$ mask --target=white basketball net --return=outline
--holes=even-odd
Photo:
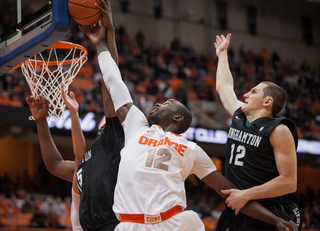
[[[47,100],[49,108],[48,116],[56,119],[63,118],[65,107],[61,92],[61,83],[64,83],[64,91],[68,94],[68,88],[80,69],[87,59],[87,53],[86,49],[78,45],[72,49],[66,48],[50,48],[45,51],[41,52],[32,59],[29,59],[22,63],[21,68],[22,71],[32,92],[32,96],[35,98],[40,95],[44,96]],[[67,55],[61,60],[59,60],[59,53],[67,51]],[[34,121],[34,118],[30,115],[29,119]],[[58,42],[61,43],[68,44],[65,42]],[[83,48],[81,50],[77,47]],[[71,43],[67,43],[72,45]]]

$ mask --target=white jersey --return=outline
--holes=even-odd
[[[72,230],[75,231],[83,231],[83,230],[80,224],[79,217],[79,211],[80,199],[80,195],[75,192],[72,187],[72,196],[71,213],[71,218]]]
[[[178,204],[184,209],[186,206],[186,200],[184,182],[190,173],[194,173],[201,179],[217,169],[206,153],[195,143],[187,140],[181,136],[170,132],[164,132],[159,125],[154,125],[149,127],[147,119],[141,111],[136,107],[132,106],[129,111],[123,124],[125,135],[125,146],[121,152],[121,159],[119,167],[118,178],[115,190],[115,197],[113,209],[120,221],[120,213],[133,214],[145,214],[152,215],[167,211]]]

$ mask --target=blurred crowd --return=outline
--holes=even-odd
[[[124,27],[120,26],[116,31],[116,40],[119,53],[119,65],[123,79],[128,87],[136,105],[147,114],[156,102],[162,102],[169,98],[175,98],[187,105],[194,101],[203,101],[220,105],[220,101],[215,89],[215,80],[217,64],[216,56],[205,54],[197,54],[191,47],[185,46],[176,39],[168,46],[163,46],[156,44],[146,45],[144,34],[140,31],[131,39]],[[319,70],[313,70],[306,61],[298,65],[292,60],[284,60],[275,52],[270,53],[267,49],[262,49],[260,53],[254,53],[241,46],[237,51],[230,47],[229,52],[230,67],[234,77],[236,93],[240,98],[254,86],[260,82],[265,80],[274,82],[284,88],[288,94],[288,100],[287,105],[281,114],[293,120],[297,126],[299,138],[320,140],[320,97],[318,93],[320,88]],[[77,76],[73,81],[69,89],[75,92],[76,98],[80,105],[80,111],[103,113],[101,86],[101,75],[97,60],[96,48],[77,27],[73,27],[64,39],[68,41],[82,45],[88,49],[88,60],[84,65]],[[0,78],[0,105],[19,107],[27,106],[25,99],[31,94],[29,87],[19,68],[6,74]],[[215,113],[207,106],[201,108],[203,116],[194,115],[193,126],[197,126],[215,129],[228,129],[228,122],[218,125]],[[208,117],[212,121],[204,120]]]
[[[175,98],[186,105],[197,100],[213,103],[219,106],[220,101],[215,89],[215,80],[217,64],[217,56],[206,54],[198,54],[189,46],[184,46],[177,38],[168,46],[156,44],[146,44],[144,35],[142,31],[138,31],[134,37],[130,37],[123,26],[116,29],[116,40],[119,53],[119,65],[122,76],[136,104],[145,114],[149,114],[155,102],[163,102],[169,98]],[[234,77],[236,94],[240,97],[261,81],[271,81],[283,87],[288,95],[288,101],[286,107],[281,114],[293,120],[297,127],[299,138],[316,140],[320,140],[320,79],[319,69],[313,70],[306,61],[302,63],[296,63],[292,60],[282,60],[279,54],[275,51],[271,52],[263,48],[260,53],[255,53],[242,47],[234,49],[230,46],[229,53],[230,68]],[[50,175],[43,165],[39,170],[39,175],[32,178],[25,172],[15,179],[10,178],[8,173],[0,176],[0,226],[15,227],[37,227],[70,228],[70,204],[71,184]],[[74,25],[64,40],[82,45],[88,49],[88,59],[68,89],[74,92],[82,112],[94,112],[98,114],[103,114],[103,109],[101,87],[101,75],[97,60],[96,49],[86,36]],[[186,181],[188,208],[196,211],[202,219],[208,231],[215,230],[215,225],[219,216],[225,205],[221,197],[211,189],[192,175]],[[0,106],[27,107],[25,99],[32,93],[20,69],[19,68],[0,77]],[[308,188],[306,192],[299,194],[293,194],[286,196],[298,204],[303,211],[302,223],[304,228],[313,229],[320,228],[320,193]],[[193,126],[199,126],[216,129],[216,116],[210,108],[202,107],[203,116],[198,117],[194,115]],[[1,24],[4,28],[10,15],[4,12],[1,16]],[[218,127],[227,130],[227,122]],[[202,118],[211,118],[211,122]]]
[[[60,229],[71,228],[70,211],[71,213],[71,183],[69,183],[51,175],[46,169],[44,165],[41,165],[39,169],[39,173],[36,177],[32,178],[28,175],[27,171],[25,171],[14,179],[6,173],[0,177],[0,227],[5,227],[16,228],[20,227],[41,228],[53,228]]]
[[[38,176],[31,178],[26,171],[20,176],[13,179],[7,174],[0,176],[0,227],[21,228],[21,227],[40,228],[71,229],[70,219],[71,199],[71,184],[51,175],[42,165]],[[225,206],[223,199],[212,189],[202,182],[194,175],[190,175],[186,181],[187,203],[187,210],[192,210],[198,213],[205,225],[207,231],[214,231],[218,219]],[[298,194],[298,193],[287,195],[285,199],[293,201],[298,204],[303,213],[302,220],[303,228],[307,230],[315,230],[320,229],[320,192],[315,192],[309,186],[304,193]]]

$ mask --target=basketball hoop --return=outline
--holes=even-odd
[[[64,115],[65,106],[60,89],[63,82],[64,86],[64,91],[68,93],[68,88],[71,83],[80,70],[80,69],[87,59],[87,50],[82,46],[68,42],[61,42],[61,41],[41,52],[32,59],[28,59],[21,64],[21,69],[32,92],[32,96],[36,98],[40,95],[44,96],[48,102],[49,110],[48,114],[51,119],[52,115],[57,120]],[[66,57],[61,60],[58,58],[62,56]],[[35,120],[31,115],[28,119]]]

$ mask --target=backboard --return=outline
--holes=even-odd
[[[0,6],[2,9],[6,8],[9,13],[11,8],[16,9],[16,20],[7,20],[9,23],[0,26],[0,32],[2,32],[0,36],[0,76],[9,71],[13,68],[59,41],[61,40],[68,31],[70,26],[70,18],[68,10],[68,0],[1,0]],[[2,28],[6,26],[9,28]],[[0,23],[4,24],[3,21]]]

